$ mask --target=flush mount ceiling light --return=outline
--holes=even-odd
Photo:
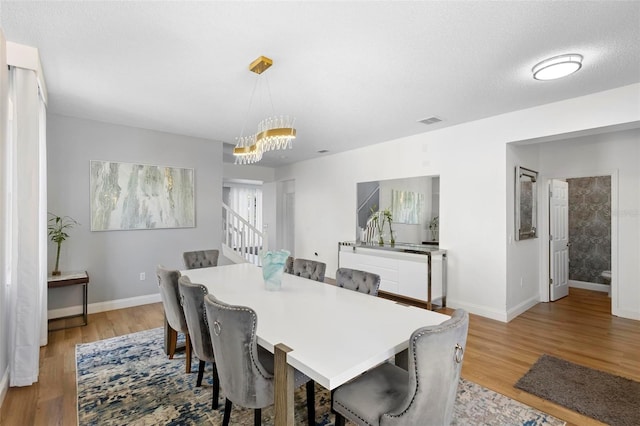
[[[534,79],[546,81],[564,77],[574,73],[580,69],[582,65],[583,56],[579,54],[564,54],[547,59],[536,64],[532,69]]]
[[[258,132],[247,136],[243,136],[244,130],[244,125],[240,136],[237,138],[237,143],[233,153],[235,157],[235,164],[252,164],[261,160],[264,152],[292,148],[292,141],[296,136],[296,130],[293,125],[295,119],[291,117],[282,115],[278,116],[274,114],[258,123]],[[269,68],[273,63],[271,59],[264,56],[261,56],[249,65],[249,70],[253,72],[257,75],[249,106],[249,111],[253,102],[253,98],[260,79],[261,74]],[[271,105],[273,111],[273,103],[271,99],[271,94],[269,89],[268,82],[265,77],[266,87]]]

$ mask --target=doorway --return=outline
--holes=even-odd
[[[549,245],[549,300],[553,301],[568,295],[568,287],[573,287],[606,292],[610,297],[615,284],[613,269],[615,264],[612,239],[615,234],[611,215],[613,195],[612,175],[597,175],[550,180],[549,207],[549,224],[550,228]],[[556,185],[561,189],[563,184],[567,189],[566,214],[559,209],[555,200]],[[560,246],[566,247],[566,256],[558,255]],[[566,275],[566,287],[562,287],[561,272]],[[562,227],[567,229],[566,241],[562,241]],[[566,226],[562,222],[566,220]]]

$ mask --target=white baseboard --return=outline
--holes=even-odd
[[[540,302],[539,297],[535,296],[504,312],[487,308],[483,306],[462,302],[448,298],[447,301],[447,306],[454,308],[461,308],[466,310],[470,313],[503,322],[509,322],[535,305]]]
[[[506,312],[489,309],[483,306],[468,303],[459,301],[448,297],[447,300],[447,307],[455,309],[459,308],[464,309],[468,312],[474,314],[499,321],[504,322],[508,322],[508,316]]]
[[[569,280],[568,283],[569,287],[571,287],[590,290],[608,293],[611,287],[610,285],[595,283],[572,280]]]
[[[523,302],[511,309],[507,310],[507,322],[509,322],[537,304],[540,303],[538,296],[535,296]]]
[[[636,320],[640,320],[640,312],[636,311],[626,310],[622,309],[624,310],[616,310],[616,311],[613,315],[623,318],[631,319]]]
[[[137,306],[148,304],[161,302],[161,298],[159,293],[154,294],[129,298],[103,302],[92,303],[88,305],[88,313],[90,314]],[[77,305],[58,309],[53,309],[48,311],[48,319],[53,319],[82,313],[82,305]]]
[[[4,372],[0,381],[0,407],[2,407],[3,402],[9,387],[9,366],[7,366]]]

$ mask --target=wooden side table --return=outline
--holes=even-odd
[[[48,289],[79,285],[83,285],[83,312],[80,314],[76,314],[63,317],[48,319],[49,326],[48,330],[51,331],[59,330],[72,327],[88,325],[88,289],[89,277],[86,271],[80,272],[64,272],[60,275],[55,276],[51,275],[48,276]],[[82,317],[84,322],[72,325],[66,325],[66,320],[63,326],[52,328],[51,325],[52,322],[64,320],[78,317]]]

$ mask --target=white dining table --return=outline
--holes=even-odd
[[[276,291],[267,290],[262,276],[262,269],[252,264],[238,264],[180,271],[183,275],[187,275],[193,283],[205,285],[209,293],[228,304],[247,306],[255,310],[258,318],[257,333],[258,344],[275,354],[276,364],[275,412],[277,425],[293,425],[293,367],[328,389],[332,390],[408,348],[408,341],[412,332],[420,327],[439,324],[448,319],[447,315],[338,287],[288,274],[283,274],[281,289]]]

